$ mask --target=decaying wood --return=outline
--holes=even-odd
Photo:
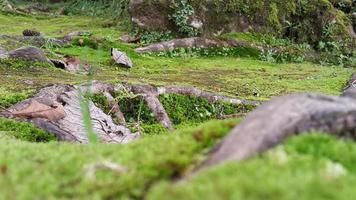
[[[208,160],[204,163],[204,167],[218,164],[233,160],[237,161],[245,159],[265,151],[279,144],[286,138],[293,135],[314,131],[318,131],[333,134],[342,137],[350,137],[356,140],[356,91],[354,87],[355,79],[354,74],[349,84],[341,97],[328,96],[316,94],[296,94],[277,98],[261,106],[248,115],[244,121],[232,130],[230,134],[223,139],[223,140],[212,153]]]

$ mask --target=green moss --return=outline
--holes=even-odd
[[[0,132],[4,132],[8,135],[14,136],[16,138],[20,140],[34,142],[44,142],[55,141],[56,137],[55,136],[33,126],[32,124],[23,122],[17,122],[12,120],[1,118],[0,119]]]
[[[174,124],[179,124],[189,122],[202,122],[211,119],[218,118],[219,116],[239,113],[243,113],[251,110],[252,109],[241,105],[232,105],[225,103],[219,102],[211,103],[204,99],[200,98],[181,95],[172,94],[170,95],[161,95],[159,98],[170,118]]]
[[[356,154],[356,146],[354,142],[346,141],[341,141],[334,137],[325,135],[313,134],[291,138],[285,144],[258,157],[242,162],[234,162],[202,171],[195,176],[186,180],[185,182],[174,183],[164,182],[155,186],[148,194],[147,199],[185,199],[190,200],[197,199],[247,199],[256,200],[260,199],[293,200],[297,199],[304,200],[314,199],[321,200],[323,199],[346,200],[356,195],[355,191],[352,186],[356,181],[356,169],[354,165]]]
[[[36,144],[6,139],[0,139],[0,146],[0,167],[8,169],[5,175],[0,172],[0,185],[1,191],[0,198],[33,199],[41,198],[48,199],[67,199],[71,198],[80,199],[143,199],[148,189],[160,180],[168,180],[181,175],[199,160],[199,155],[212,145],[211,141],[216,141],[230,131],[237,121],[212,121],[198,128],[191,128],[164,135],[145,137],[138,141],[128,145],[109,145],[105,144],[89,145],[82,145],[63,143]],[[120,173],[107,169],[97,169],[94,180],[88,174],[88,167],[104,161],[112,162],[127,169],[126,173]],[[21,189],[21,193],[14,192]]]
[[[94,104],[102,110],[105,112],[103,113],[108,113],[110,112],[112,108],[109,105],[109,103],[104,95],[100,94],[95,94],[91,95],[87,94],[86,97],[90,99]]]
[[[119,98],[119,103],[121,111],[123,112],[126,120],[131,123],[138,122],[143,122],[146,124],[156,124],[157,122],[154,116],[154,115],[141,97],[132,97],[134,98],[126,97],[122,97],[124,98]]]
[[[41,68],[45,68],[54,67],[50,64],[45,62],[35,62],[19,59],[1,59],[0,62],[0,67],[3,68],[21,69],[28,69]]]
[[[164,127],[160,124],[156,124],[158,123],[154,124],[140,124],[141,133],[145,136],[159,135],[166,134],[171,134],[168,130],[168,129]]]
[[[95,49],[98,49],[99,46],[98,41],[95,41],[95,38],[86,37],[82,37],[80,38],[76,38],[72,41],[72,45],[77,46],[84,46]]]
[[[278,14],[279,15],[278,5],[276,3],[272,3],[270,6],[270,12],[268,16],[267,22],[268,26],[273,28],[275,30],[272,32],[280,33],[282,30],[282,26],[279,20]]]
[[[29,92],[16,92],[5,90],[5,89],[0,87],[0,109],[2,108],[6,108],[10,106],[26,99],[33,93]]]

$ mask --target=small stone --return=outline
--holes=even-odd
[[[10,58],[19,59],[23,59],[31,61],[35,61],[50,62],[43,51],[43,50],[40,49],[36,47],[30,46],[26,46],[9,52],[9,56]]]
[[[118,64],[126,67],[132,68],[133,66],[133,64],[130,58],[123,52],[119,51],[115,48],[112,48],[111,54],[113,59],[117,65]]]

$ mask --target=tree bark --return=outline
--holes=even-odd
[[[267,150],[279,144],[286,138],[290,136],[313,131],[318,131],[333,134],[342,137],[346,137],[356,139],[356,91],[354,85],[356,76],[354,74],[341,97],[328,96],[316,94],[297,94],[276,98],[264,104],[248,115],[244,121],[233,129],[213,151],[202,167],[220,164],[230,161],[238,161],[249,158]]]

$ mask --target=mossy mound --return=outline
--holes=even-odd
[[[356,146],[354,142],[346,141],[341,141],[332,136],[323,135],[314,133],[314,134],[300,136],[290,139],[284,144],[275,149],[256,158],[241,162],[234,162],[203,171],[195,176],[190,178],[183,182],[173,183],[163,181],[162,183],[156,185],[148,194],[146,199],[153,200],[158,199],[177,200],[181,199],[192,200],[206,199],[209,200],[222,199],[231,200],[242,199],[257,200],[261,199],[290,200],[307,200],[311,199],[320,200],[326,199],[335,200],[347,200],[356,196],[355,191],[352,186],[356,181],[356,177],[354,164],[356,156]]]
[[[4,135],[11,136],[12,136],[19,140],[33,142],[44,142],[55,141],[56,137],[42,130],[37,128],[33,125],[29,123],[22,122],[18,122],[13,120],[8,119],[0,118],[0,132],[2,132],[6,134]]]
[[[1,138],[0,143],[0,166],[0,186],[1,190],[0,199],[74,199],[143,199],[149,188],[159,180],[169,180],[181,176],[200,159],[201,155],[207,148],[211,148],[219,138],[223,137],[238,122],[234,121],[212,121],[198,128],[186,128],[171,134],[147,137],[128,145],[109,145],[105,144],[89,145],[81,145],[55,142],[47,143],[33,143],[23,142],[11,139]],[[106,168],[94,170],[94,177],[90,176],[88,169],[92,166],[104,162],[109,162],[124,167],[126,172],[120,173]]]
[[[327,36],[335,40],[339,40],[350,37],[349,27],[352,25],[350,16],[340,8],[339,3],[331,1],[325,0],[290,1],[286,0],[281,1],[277,0],[268,1],[264,0],[236,0],[216,1],[188,0],[156,1],[130,1],[131,14],[134,20],[141,28],[157,31],[163,31],[168,29],[179,30],[181,25],[194,27],[197,22],[201,22],[202,26],[197,28],[204,35],[212,35],[218,32],[241,32],[252,31],[270,34],[281,37],[287,37],[299,42],[305,42],[314,44],[321,40],[325,35],[325,31],[329,30],[331,33]],[[179,16],[184,14],[191,19],[175,25],[175,19],[176,15],[172,15],[176,9],[180,9]],[[345,5],[351,7],[351,1],[345,1]],[[192,7],[194,8],[194,12],[188,12]]]

